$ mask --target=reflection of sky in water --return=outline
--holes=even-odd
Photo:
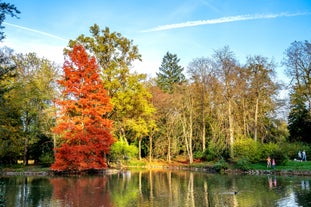
[[[297,199],[295,191],[294,193],[292,186],[291,188],[290,186],[288,196],[284,197],[281,199],[277,201],[277,206],[282,207],[302,207],[297,203]],[[301,180],[301,190],[305,190],[309,191],[310,189],[310,187],[309,180]]]
[[[277,202],[277,206],[282,207],[299,207],[296,201],[296,197],[294,192],[291,189],[291,191],[287,197],[284,197]]]

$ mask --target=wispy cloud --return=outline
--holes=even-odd
[[[241,15],[224,17],[213,19],[206,20],[190,21],[181,23],[164,25],[159,26],[149,29],[141,31],[144,32],[153,32],[158,31],[169,30],[179,28],[191,27],[203,25],[219,24],[226,23],[241,21],[251,20],[262,19],[269,19],[282,17],[301,16],[306,15],[310,15],[309,11],[308,13],[288,13],[268,14],[261,14],[245,15]]]
[[[26,27],[25,27],[18,25],[5,22],[3,22],[3,24],[9,26],[21,29],[35,33],[46,36],[52,38],[64,41],[68,41],[68,40],[59,36],[55,35],[49,33],[34,29]]]

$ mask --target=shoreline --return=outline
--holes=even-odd
[[[106,175],[117,174],[125,170],[130,169],[142,169],[157,170],[161,169],[166,170],[177,170],[184,171],[201,172],[213,174],[236,175],[267,175],[290,176],[311,176],[311,171],[307,170],[281,170],[275,169],[259,170],[249,170],[245,171],[238,169],[230,169],[222,170],[218,172],[212,167],[200,167],[178,166],[139,166],[141,167],[135,166],[125,166],[119,169],[115,168],[110,168],[102,170],[94,171],[72,172],[57,172],[49,170],[43,171],[33,171],[29,170],[23,171],[9,171],[11,170],[0,171],[0,176],[52,176],[50,177],[57,176],[66,176],[89,175]]]

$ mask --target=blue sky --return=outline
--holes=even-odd
[[[51,1],[33,0],[9,0],[5,1],[14,4],[21,12],[19,19],[8,17],[5,21],[5,33],[7,37],[1,45],[6,45],[12,48],[17,52],[35,52],[39,55],[62,64],[63,58],[62,51],[70,39],[74,39],[81,34],[89,35],[89,27],[96,23],[102,28],[109,27],[111,31],[119,32],[137,45],[144,62],[134,64],[134,70],[151,75],[157,72],[163,57],[167,51],[176,54],[180,59],[180,64],[186,69],[188,64],[195,58],[211,56],[215,50],[220,49],[228,45],[235,54],[237,59],[243,64],[249,55],[259,55],[274,59],[279,65],[277,70],[279,79],[285,79],[283,69],[280,65],[286,48],[294,41],[311,40],[311,0],[160,0],[156,1],[142,0],[113,0],[55,0]]]

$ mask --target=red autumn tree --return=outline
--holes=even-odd
[[[108,167],[105,158],[105,154],[109,153],[110,147],[113,143],[114,139],[111,134],[112,126],[112,121],[104,118],[104,115],[112,110],[112,106],[99,74],[99,70],[94,57],[89,57],[82,45],[76,45],[68,54],[69,60],[65,61],[63,68],[64,72],[63,78],[57,82],[63,87],[61,99],[57,100],[56,102],[60,109],[60,115],[57,120],[57,124],[53,130],[60,138],[60,147],[56,149],[55,161],[50,168],[56,171],[78,171],[94,169],[102,169]]]

